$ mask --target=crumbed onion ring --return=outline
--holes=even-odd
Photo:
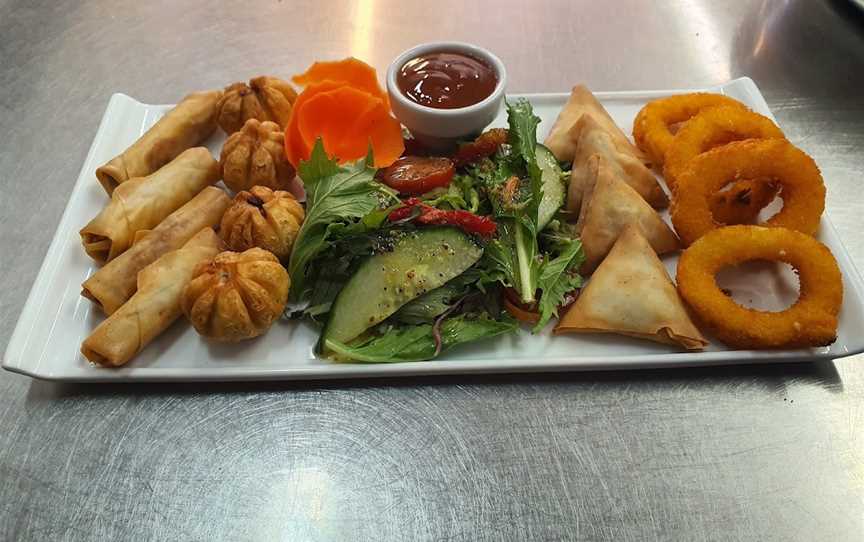
[[[677,175],[697,156],[713,148],[734,141],[750,139],[784,139],[784,134],[771,119],[749,110],[736,106],[724,105],[705,109],[684,124],[675,135],[673,145],[667,150],[664,167],[664,177],[670,189],[675,191]],[[712,214],[716,222],[728,225],[750,223],[756,220],[760,211],[771,203],[778,193],[778,186],[768,179],[736,181],[729,189],[712,196],[710,204]]]
[[[676,188],[677,176],[693,158],[713,148],[730,142],[751,139],[785,139],[784,133],[769,118],[738,106],[723,105],[704,109],[684,124],[675,135],[672,143],[666,151],[663,172],[667,184],[673,192]]]
[[[811,347],[829,345],[835,341],[843,291],[841,274],[835,259],[827,247],[808,235],[784,228],[737,225],[721,228],[707,233],[682,253],[677,268],[678,291],[702,324],[720,340],[733,347],[758,349]],[[786,262],[794,268],[800,278],[800,296],[791,307],[779,312],[768,312],[743,307],[721,291],[715,279],[717,272],[723,267],[753,260],[764,260]]]
[[[644,151],[658,168],[664,165],[666,151],[672,144],[674,137],[670,127],[675,124],[687,121],[705,108],[723,105],[746,108],[743,104],[729,97],[720,94],[702,93],[690,93],[667,97],[650,102],[644,106],[637,115],[634,121],[633,134],[637,147]]]
[[[728,183],[743,179],[770,179],[781,186],[780,196],[783,200],[783,208],[763,225],[773,227],[784,227],[812,235],[816,233],[825,204],[825,187],[819,170],[812,158],[785,140],[776,139],[772,140],[750,140],[735,142],[713,149],[694,158],[679,178],[679,186],[671,207],[672,222],[683,243],[689,245],[706,233],[720,226],[710,213],[710,198]]]

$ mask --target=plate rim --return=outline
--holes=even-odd
[[[85,175],[93,161],[98,144],[122,107],[170,107],[170,104],[146,104],[118,91],[111,96],[38,272],[18,318],[3,356],[2,367],[6,370],[41,380],[75,382],[237,381],[339,379],[395,377],[452,374],[476,374],[650,369],[776,363],[791,363],[843,358],[864,352],[864,340],[841,353],[810,349],[788,350],[728,350],[713,352],[671,352],[613,356],[602,356],[511,360],[499,358],[486,358],[467,360],[446,360],[389,364],[340,363],[291,366],[263,369],[249,369],[241,366],[215,367],[211,370],[183,367],[137,367],[133,365],[115,369],[61,374],[41,372],[38,363],[35,368],[23,364],[22,357],[30,343],[29,338],[39,319],[30,316],[43,309],[47,298],[47,288],[38,288],[55,273],[61,260],[59,245],[70,234],[71,207],[69,203],[84,189]],[[776,121],[762,94],[751,77],[741,77],[722,84],[699,88],[655,90],[600,91],[593,93],[601,100],[643,99],[697,91],[723,92],[737,86],[751,98],[755,109]],[[823,214],[821,226],[838,246],[836,256],[846,277],[845,284],[854,290],[858,299],[864,299],[864,281],[827,212]],[[508,97],[536,100],[560,100],[569,96],[569,92],[548,92],[544,93],[508,93]]]

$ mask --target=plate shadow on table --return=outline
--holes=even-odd
[[[685,384],[690,387],[713,387],[738,384],[760,387],[769,393],[784,397],[790,384],[821,388],[830,393],[843,393],[843,382],[832,360],[810,362],[666,369],[647,369],[612,371],[439,375],[416,377],[398,377],[293,381],[139,383],[61,383],[33,380],[28,391],[27,403],[77,397],[186,395],[275,392],[297,392],[381,388],[463,387],[485,387],[532,386],[542,391],[542,387],[557,388],[569,386],[612,387],[620,386],[673,387]]]

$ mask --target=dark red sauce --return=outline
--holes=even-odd
[[[480,102],[493,93],[498,81],[497,73],[486,61],[458,52],[442,51],[422,55],[410,60],[402,66],[397,81],[400,91],[411,100],[421,105],[438,109],[454,109],[469,106]]]

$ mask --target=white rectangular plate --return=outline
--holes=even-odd
[[[823,216],[819,237],[834,253],[844,275],[844,297],[837,342],[826,348],[778,351],[733,351],[714,343],[703,353],[681,353],[663,345],[612,335],[584,335],[552,336],[549,329],[535,336],[522,328],[518,333],[458,348],[436,361],[389,364],[344,364],[316,358],[311,350],[319,332],[307,323],[280,322],[264,337],[237,345],[222,345],[205,342],[184,322],[178,322],[126,366],[115,370],[93,366],[78,352],[81,343],[103,317],[80,293],[80,285],[96,268],[81,247],[78,230],[102,209],[108,200],[95,178],[95,169],[130,145],[170,107],[144,104],[117,93],[111,99],[54,238],[18,322],[2,363],[5,369],[43,379],[74,381],[282,380],[432,374],[617,369],[800,361],[841,357],[864,351],[864,310],[862,282],[830,221]],[[597,93],[601,101],[619,125],[628,133],[636,112],[649,100],[681,91]],[[795,275],[782,274],[769,279],[761,275],[739,293],[767,307],[778,307],[795,295]],[[766,116],[772,116],[759,90],[749,78],[741,78],[716,88],[700,89],[730,95]],[[539,136],[545,136],[569,94],[525,94],[542,120]],[[208,145],[217,157],[224,138],[216,135]],[[672,277],[678,257],[664,259]],[[505,126],[506,118],[502,111],[494,125]]]

